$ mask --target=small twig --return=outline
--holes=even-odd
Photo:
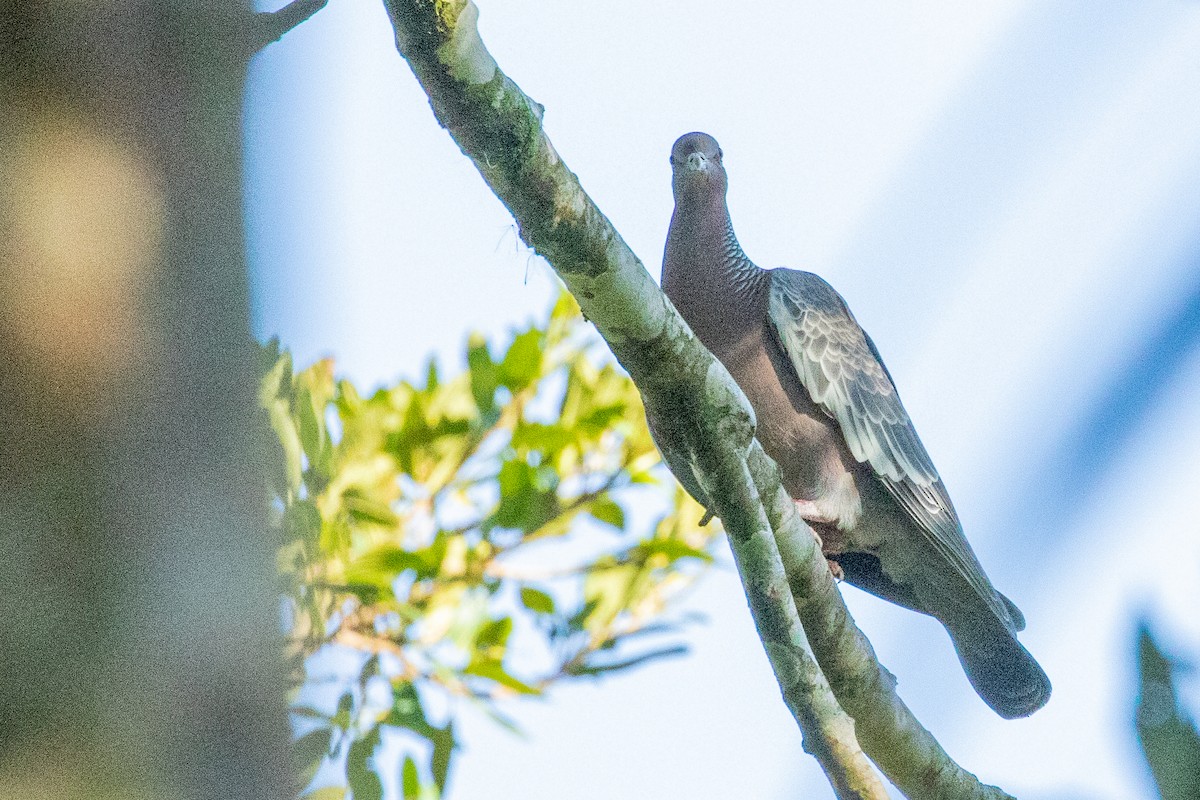
[[[251,52],[255,52],[278,40],[285,34],[309,19],[327,4],[327,0],[294,0],[276,11],[255,14],[250,39]]]
[[[387,653],[396,658],[400,663],[401,669],[399,677],[410,682],[427,677],[424,673],[411,664],[402,646],[382,636],[364,634],[357,630],[350,628],[340,628],[331,638],[331,642],[368,653],[378,654]]]
[[[525,582],[542,582],[578,576],[587,572],[588,565],[566,567],[555,569],[514,567],[495,560],[491,558],[484,569],[484,574],[491,578]]]

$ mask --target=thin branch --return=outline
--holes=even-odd
[[[897,787],[913,798],[1005,798],[1001,790],[985,786],[951,760],[894,694],[890,678],[851,619],[807,527],[796,516],[779,483],[778,470],[753,439],[754,416],[743,394],[722,366],[701,346],[638,260],[558,156],[541,127],[542,109],[502,73],[478,36],[476,7],[468,0],[385,0],[400,50],[429,96],[435,115],[517,220],[522,239],[550,262],[635,381],[650,412],[666,423],[664,434],[691,456],[697,479],[726,527],[756,624],[785,700],[803,731],[806,750],[817,756],[841,798],[886,797],[858,746],[860,741]]]
[[[310,18],[327,4],[327,0],[295,0],[274,12],[266,12],[254,14],[250,37],[250,46],[251,52],[257,51],[278,40],[284,35]]]
[[[400,662],[400,669],[396,677],[409,682],[415,682],[420,679],[432,677],[411,664],[404,648],[392,640],[376,634],[369,635],[350,627],[341,627],[330,637],[329,642],[341,645],[352,649],[374,654],[389,654]]]

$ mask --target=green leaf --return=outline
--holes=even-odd
[[[341,417],[352,417],[360,412],[363,402],[362,398],[353,384],[345,380],[337,382],[337,389],[335,397],[335,403]]]
[[[345,800],[347,792],[347,788],[340,786],[328,786],[316,790],[310,793],[302,795],[302,800]]]
[[[347,781],[353,793],[354,800],[381,800],[383,791],[380,779],[372,764],[374,752],[380,741],[381,729],[376,725],[367,735],[352,742],[347,755]]]
[[[1147,623],[1142,621],[1137,634],[1139,691],[1136,709],[1136,726],[1139,742],[1162,800],[1196,800],[1200,795],[1200,736],[1195,723],[1181,706],[1174,678],[1175,667],[1158,646],[1151,634]]]
[[[275,359],[269,365],[259,384],[259,402],[264,408],[277,399],[286,399],[290,397],[293,366],[291,354],[285,350],[279,353],[277,339],[272,342],[275,347]]]
[[[330,586],[326,587],[349,592],[367,605],[371,605],[379,601],[380,598],[385,595],[385,591],[378,585],[369,584],[360,582],[349,582],[340,586]]]
[[[298,775],[298,785],[307,786],[312,780],[324,759],[328,755],[335,730],[329,727],[320,727],[302,736],[293,743],[291,749],[292,762],[295,770]]]
[[[501,467],[498,478],[500,494],[500,502],[493,516],[494,523],[502,527],[519,529],[529,533],[534,531],[556,516],[560,510],[560,505],[553,485],[545,486],[546,475],[522,459],[513,459],[505,462]]]
[[[600,605],[600,598],[594,596],[585,599],[585,601],[576,612],[566,621],[566,629],[559,634],[560,637],[568,636],[587,629],[588,623]]]
[[[654,538],[642,542],[635,548],[644,558],[656,554],[666,555],[668,559],[672,563],[682,558],[694,558],[710,564],[713,560],[712,555],[705,551],[697,549],[678,539],[670,539]]]
[[[380,674],[380,664],[381,660],[379,654],[375,653],[370,656],[365,662],[360,674],[360,683],[365,683],[374,677]]]
[[[416,571],[418,580],[436,576],[439,564],[431,564],[418,552],[411,552],[392,545],[384,545],[366,552],[357,558],[347,566],[346,574],[348,583],[361,583],[387,588],[397,576],[406,570],[411,569]]]
[[[314,548],[319,545],[322,525],[322,521],[319,510],[311,499],[296,500],[286,508],[284,515],[284,527],[287,537],[292,540],[302,542],[308,548]]]
[[[600,435],[609,429],[615,421],[621,419],[627,413],[628,405],[624,402],[618,402],[592,409],[578,419],[577,427],[594,436]]]
[[[619,530],[625,530],[625,515],[622,507],[608,496],[602,496],[591,503],[587,512],[594,518]]]
[[[405,681],[399,681],[393,684],[393,704],[391,710],[385,719],[386,724],[407,728],[423,736],[432,728],[425,718],[420,699],[412,683]]]
[[[480,629],[475,639],[476,647],[480,649],[498,648],[502,650],[506,644],[513,627],[513,621],[511,617],[502,617],[485,623]]]
[[[438,388],[439,384],[439,370],[436,358],[431,356],[427,363],[425,386],[426,390],[433,390]]]
[[[384,720],[385,724],[405,728],[431,742],[432,746],[431,766],[434,781],[440,793],[444,788],[455,746],[452,723],[448,723],[445,727],[437,727],[430,724],[425,717],[420,700],[415,688],[411,683],[401,680],[393,685],[393,707]],[[491,707],[485,704],[485,709]]]
[[[552,459],[558,452],[576,441],[576,433],[558,424],[535,422],[523,419],[515,426],[512,434],[511,445],[519,454],[534,451],[542,453],[547,460]]]
[[[551,320],[572,319],[577,319],[580,315],[580,309],[578,304],[573,295],[566,291],[562,291],[557,298],[551,312]]]
[[[660,601],[667,602],[699,572],[687,559],[708,559],[703,544],[718,534],[693,539],[697,515],[676,507],[648,526],[624,510],[632,496],[624,488],[637,479],[669,484],[642,419],[638,391],[608,355],[597,359],[599,341],[568,294],[562,294],[548,323],[516,333],[502,349],[475,335],[467,344],[467,370],[443,374],[431,359],[414,382],[398,382],[363,396],[348,382],[335,383],[330,361],[294,374],[288,354],[267,348],[261,401],[281,441],[268,482],[277,510],[278,565],[287,573],[280,584],[296,611],[299,650],[314,647],[339,613],[357,598],[366,615],[397,616],[408,633],[395,639],[408,666],[434,673],[410,682],[390,674],[375,677],[379,661],[370,661],[321,732],[306,740],[311,767],[341,765],[357,799],[380,795],[378,727],[389,724],[420,740],[392,779],[406,799],[431,800],[443,791],[456,752],[452,706],[427,719],[419,693],[438,682],[465,689],[469,699],[500,719],[497,702],[507,694],[538,695],[544,684],[524,681],[509,672],[507,651],[517,646],[513,592],[535,624],[521,635],[537,638],[575,670],[567,679],[618,671],[673,653],[670,649],[628,657],[624,620],[637,627],[630,635],[647,635],[662,618],[649,610]],[[570,531],[581,514],[622,531],[639,522],[631,538],[610,539],[607,550],[582,570],[584,580],[565,582],[551,593],[539,581],[524,582],[492,565],[538,538]],[[387,677],[394,702],[380,717],[359,692]],[[561,417],[554,420],[554,399],[535,394],[546,376],[562,386]],[[318,710],[301,706],[289,716],[298,725],[325,721]],[[403,547],[424,531],[437,532],[429,545]],[[617,487],[584,500],[578,492],[596,485]],[[349,791],[335,786],[330,796],[349,797]],[[364,636],[392,636],[365,627]],[[403,577],[405,597],[393,596]],[[304,653],[291,656],[302,670]]]
[[[320,455],[324,445],[325,426],[323,416],[308,387],[301,386],[296,391],[296,415],[298,423],[298,430],[303,449],[311,461],[315,461]]]
[[[353,707],[353,696],[351,692],[347,691],[341,695],[333,721],[335,725],[343,730],[348,730],[351,725],[352,719],[351,715]]]
[[[482,412],[493,407],[495,403],[494,398],[496,389],[499,384],[499,370],[492,360],[485,338],[473,333],[468,342],[467,360],[470,373],[471,391],[478,409]]]
[[[555,613],[555,605],[551,596],[543,591],[530,587],[523,587],[520,591],[520,598],[523,605],[528,609],[536,613],[549,614]]]
[[[273,336],[267,342],[259,343],[258,360],[258,371],[264,375],[274,367],[279,359],[281,351],[281,344],[278,336]]]
[[[303,451],[296,422],[292,414],[291,355],[285,351],[260,384],[259,399],[260,406],[266,411],[270,425],[275,434],[283,455],[282,464],[276,464],[275,469],[282,467],[282,472],[272,477],[277,481],[282,477],[282,485],[278,487],[281,494],[293,495],[299,493],[302,487]]]
[[[326,557],[340,557],[349,549],[351,534],[350,526],[347,520],[340,518],[322,520],[321,533],[319,546]]]
[[[410,756],[406,756],[404,762],[402,770],[402,787],[404,800],[418,800],[420,792],[420,783],[417,766],[415,762]]]
[[[601,564],[589,570],[584,579],[584,602],[593,605],[583,622],[584,627],[590,631],[595,631],[611,623],[624,607],[628,599],[632,585],[638,574],[638,567],[633,564],[615,564],[611,562]]]
[[[302,484],[303,450],[298,429],[292,415],[288,397],[283,395],[269,395],[268,388],[270,382],[278,379],[281,373],[290,373],[291,360],[289,355],[285,353],[276,367],[264,380],[260,399],[268,414],[271,426],[275,432],[284,454],[285,478],[288,490],[293,493],[298,492]]]
[[[501,662],[490,658],[476,658],[465,668],[464,673],[491,680],[520,694],[533,695],[541,694],[540,690],[525,683],[509,674],[505,671]]]
[[[502,498],[507,496],[514,497],[535,488],[536,468],[527,463],[523,458],[509,459],[502,464],[498,474],[498,485]]]
[[[343,503],[347,511],[356,522],[376,525],[387,528],[396,528],[399,524],[399,519],[387,504],[379,502],[368,497],[355,490],[349,490],[343,496]]]
[[[440,795],[444,792],[445,786],[454,749],[456,745],[453,730],[453,722],[448,722],[446,726],[439,728],[435,727],[431,729],[427,737],[433,744],[433,750],[431,758],[431,766],[434,781]]]
[[[288,712],[299,717],[319,720],[328,723],[330,719],[329,715],[315,708],[308,706],[290,706]]]
[[[515,337],[500,365],[500,383],[514,392],[522,390],[537,378],[541,370],[543,332],[536,328],[532,328]]]

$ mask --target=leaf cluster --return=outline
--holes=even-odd
[[[274,343],[265,348],[260,400],[278,442],[268,480],[277,524],[289,656],[296,688],[297,768],[308,787],[320,767],[345,769],[336,784],[310,791],[309,797],[379,798],[383,791],[379,758],[386,735],[399,734],[406,744],[398,784],[405,799],[441,797],[455,750],[453,718],[461,703],[470,703],[511,728],[499,705],[508,697],[539,695],[563,680],[610,673],[684,650],[678,643],[638,644],[642,636],[675,632],[685,620],[671,616],[670,603],[709,566],[713,531],[698,526],[702,510],[673,486],[650,439],[637,390],[625,374],[603,355],[571,296],[563,294],[545,323],[520,330],[498,353],[479,335],[468,340],[465,372],[447,378],[432,360],[421,384],[402,381],[365,397],[350,382],[336,380],[328,359],[294,372],[291,357]],[[355,664],[349,678],[321,676],[321,664]],[[650,495],[662,511],[648,520],[642,512]]]

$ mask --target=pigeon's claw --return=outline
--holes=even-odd
[[[839,582],[843,581],[845,577],[843,569],[838,561],[833,558],[826,558],[827,563],[834,579]]]
[[[826,557],[827,563],[834,579],[839,582],[844,580],[844,570],[835,558]],[[810,526],[810,529],[819,549],[824,553],[824,543],[822,538],[815,528]]]

